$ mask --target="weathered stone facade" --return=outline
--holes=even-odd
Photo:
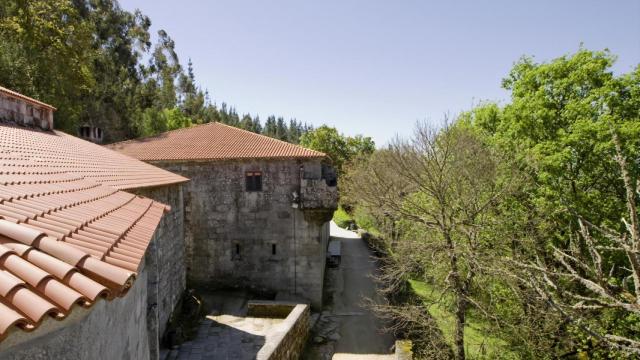
[[[138,273],[131,289],[122,297],[108,300],[100,298],[88,309],[75,304],[72,311],[67,308],[58,312],[49,311],[50,315],[65,314],[63,321],[56,321],[45,315],[42,321],[33,320],[37,328],[31,332],[11,328],[11,333],[0,336],[0,359],[157,359],[159,355],[159,343],[172,313],[179,302],[186,287],[186,270],[183,184],[179,183],[186,180],[140,163],[140,170],[134,165],[129,164],[129,171],[135,170],[135,175],[114,185],[119,188],[124,185],[129,192],[148,197],[170,206],[171,210],[163,215],[144,253],[150,234],[145,231],[143,236],[134,233],[134,226],[125,227],[113,234],[119,236],[117,245],[111,242],[111,246],[124,246],[131,243],[120,242],[127,237],[127,231],[131,230],[137,244],[129,254],[135,261],[127,272],[135,270],[139,260]],[[39,128],[50,131],[53,127],[53,107],[4,88],[0,86],[0,122],[9,122],[29,128]],[[141,206],[145,210],[124,212],[117,220],[104,226],[117,228],[123,216],[129,216],[134,220],[140,220],[150,208]],[[82,203],[95,198],[77,195],[90,187],[76,188],[70,187],[56,196],[83,199]],[[126,172],[122,156],[118,156],[110,163],[119,165],[97,170],[111,175],[114,170]],[[155,225],[162,211],[161,204],[152,204],[156,210],[151,221],[140,225],[148,229]],[[39,277],[51,269],[46,267],[38,269],[27,262],[27,269]],[[92,128],[92,136],[89,140],[96,142],[103,137],[102,131]],[[169,183],[175,184],[151,188],[131,189],[127,187]],[[84,149],[69,142],[67,150],[84,154]],[[118,210],[103,204],[99,207],[106,207],[99,217],[106,218],[108,213]],[[17,147],[18,151],[48,141],[41,141],[25,142],[24,147]],[[56,297],[49,298],[49,292],[42,301],[54,304]],[[33,187],[46,182],[36,175]],[[139,172],[154,180],[140,179]],[[78,282],[66,289],[72,293]],[[85,208],[78,213],[92,213]],[[57,275],[61,280],[69,275]],[[112,294],[122,294],[120,289]],[[45,283],[43,279],[36,288]],[[96,238],[84,236],[92,241]],[[3,273],[9,272],[3,266]],[[77,232],[83,229],[78,225]],[[59,151],[63,146],[52,151]],[[90,167],[96,164],[86,164]]]
[[[45,104],[39,103],[15,93],[0,88],[0,120],[11,121],[21,125],[37,127],[45,129],[53,129],[53,108]]]
[[[147,326],[149,330],[149,340],[152,358],[157,358],[160,341],[165,331],[169,319],[186,287],[186,263],[184,233],[184,204],[182,184],[134,190],[134,193],[156,200],[170,206],[172,210],[165,214],[157,228],[154,237],[147,250],[146,261],[149,275],[147,279]]]
[[[109,301],[100,301],[92,308],[83,311],[79,309],[73,311],[71,317],[62,322],[48,321],[31,334],[27,333],[17,339],[0,343],[0,359],[158,359],[160,340],[165,330],[169,318],[186,287],[186,277],[184,231],[184,205],[182,184],[131,191],[171,206],[171,211],[165,214],[159,225],[149,246],[139,275],[133,287],[126,296]]]
[[[295,360],[301,357],[310,329],[310,311],[308,306],[304,304],[253,301],[248,303],[248,316],[258,317],[277,318],[284,317],[284,321],[276,326],[267,337],[265,343],[256,356],[256,360]]]
[[[326,251],[329,234],[328,222],[337,205],[337,190],[334,184],[329,185],[322,175],[322,159],[304,159],[269,160],[249,159],[232,161],[150,162],[155,165],[192,179],[185,186],[185,236],[187,248],[187,275],[189,283],[196,287],[246,287],[260,291],[277,292],[306,299],[316,308],[321,308]],[[262,172],[262,191],[247,191],[245,179],[246,172]]]

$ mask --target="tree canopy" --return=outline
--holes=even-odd
[[[333,161],[335,168],[340,172],[345,165],[359,156],[366,156],[372,154],[375,150],[375,143],[371,138],[358,135],[351,137],[340,134],[336,128],[325,125],[311,131],[303,132],[300,138],[300,145],[326,153]]]
[[[175,49],[175,42],[165,30],[158,30],[156,43],[151,42],[151,19],[139,11],[130,12],[121,8],[116,0],[95,1],[91,0],[9,0],[0,2],[0,84],[11,89],[51,104],[57,108],[55,127],[75,135],[80,126],[90,125],[103,128],[106,142],[151,135],[181,127],[217,121],[294,143],[311,127],[293,118],[287,122],[281,117],[270,116],[264,129],[258,116],[244,115],[240,117],[235,109],[224,103],[219,106],[211,102],[208,91],[197,86],[194,66],[189,58],[185,70]]]
[[[447,341],[455,358],[478,357],[501,358],[628,358],[640,354],[638,337],[640,293],[640,226],[637,205],[640,195],[640,65],[627,74],[615,75],[612,70],[615,57],[607,51],[582,50],[541,64],[526,56],[517,62],[501,84],[512,96],[507,105],[485,102],[466,112],[431,136],[417,128],[413,139],[375,152],[368,160],[347,170],[345,193],[354,204],[353,216],[383,238],[375,243],[386,256],[381,280],[392,304],[384,310],[402,330],[416,339],[416,353],[435,359],[434,349],[441,349],[443,333],[454,333]],[[471,325],[482,332],[483,344],[494,348],[476,352],[465,331]],[[448,310],[456,331],[434,331],[433,319]],[[468,206],[460,201],[496,191],[500,194],[482,206]],[[442,142],[453,134],[466,134],[464,145],[444,151]],[[422,302],[402,294],[416,282],[436,293],[430,296],[413,292]],[[448,251],[440,255],[436,250],[449,235]],[[476,182],[488,177],[492,180],[476,188]],[[456,224],[449,229],[439,224]],[[440,350],[437,356],[450,357]]]

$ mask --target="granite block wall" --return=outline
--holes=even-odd
[[[16,360],[25,359],[157,359],[159,355],[159,340],[164,332],[169,318],[186,287],[185,243],[184,238],[184,202],[181,184],[163,187],[140,189],[134,192],[171,206],[171,211],[164,215],[147,250],[140,272],[133,287],[126,296],[109,301],[99,301],[90,309],[75,308],[68,318],[63,321],[46,320],[34,333],[17,334],[0,343],[0,359]]]
[[[275,302],[271,304],[263,303],[256,306],[254,310],[262,313],[266,313],[270,312],[269,307],[274,307],[273,311],[278,312],[284,306],[289,306],[289,312],[282,323],[278,324],[269,335],[266,342],[256,356],[256,360],[293,360],[300,359],[310,330],[310,311],[308,305],[302,304],[293,305],[281,304]]]
[[[308,300],[314,308],[321,308],[323,279],[328,238],[328,222],[337,204],[337,191],[335,187],[329,187],[320,179],[321,171],[320,160],[269,160],[250,159],[242,161],[175,162],[151,162],[155,165],[192,179],[184,185],[185,217],[185,235],[187,251],[187,278],[191,287],[244,287],[260,291],[285,293]],[[321,208],[305,207],[305,193],[309,193],[305,186],[312,183],[314,187],[322,190],[327,199],[313,198],[313,204],[323,204]],[[246,191],[245,174],[259,170],[262,174],[262,191]]]
[[[167,186],[139,189],[134,191],[135,193],[158,201],[171,207],[170,212],[165,213],[157,229],[147,251],[146,264],[149,269],[148,286],[149,329],[158,329],[154,339],[149,339],[153,346],[163,335],[170,317],[186,288],[186,255],[185,238],[183,184]]]

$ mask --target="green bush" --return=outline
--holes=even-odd
[[[377,231],[377,223],[375,218],[364,209],[360,207],[356,207],[353,213],[353,217],[357,225],[361,228],[374,233],[379,234],[379,231]]]
[[[340,206],[334,213],[333,216],[333,220],[339,227],[344,228],[348,228],[349,225],[354,221],[352,217]]]

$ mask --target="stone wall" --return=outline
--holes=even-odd
[[[327,222],[337,204],[337,191],[335,187],[328,187],[320,177],[321,160],[259,160],[255,159],[246,161],[194,162],[151,162],[155,165],[192,179],[185,186],[185,234],[187,246],[187,277],[191,287],[244,287],[259,291],[284,293],[307,299],[316,308],[321,308],[323,279],[326,251],[328,240]],[[262,191],[248,192],[245,187],[245,174],[250,171],[262,171]],[[305,206],[306,184],[312,184],[317,189],[322,189],[327,199],[314,198],[310,206]],[[326,208],[313,208],[313,204],[322,204]]]
[[[171,207],[171,212],[165,213],[156,231],[147,251],[146,260],[147,267],[154,271],[149,271],[148,284],[148,327],[151,331],[149,340],[152,345],[152,350],[158,346],[158,342],[164,333],[169,319],[181,297],[186,287],[186,271],[184,211],[183,184],[134,190],[135,193],[158,201]]]
[[[97,360],[126,359],[144,360],[151,358],[146,325],[147,273],[146,268],[139,275],[131,290],[122,298],[117,298],[111,301],[100,300],[90,309],[75,307],[67,319],[60,321],[48,319],[33,332],[25,333],[19,330],[0,343],[0,360],[44,360],[53,359],[80,360],[93,359]]]
[[[53,111],[47,108],[6,94],[0,91],[0,120],[5,121],[11,121],[24,126],[33,126],[45,129],[52,129],[53,123]]]
[[[301,357],[310,329],[310,310],[308,305],[274,302],[263,302],[254,301],[248,303],[248,315],[255,317],[279,317],[283,315],[283,311],[287,312],[286,318],[271,332],[267,338],[265,343],[256,356],[256,360],[295,360]]]
[[[133,287],[125,297],[109,301],[100,301],[90,309],[75,308],[67,319],[59,322],[51,320],[46,321],[32,333],[17,333],[0,343],[0,359],[16,360],[21,359],[157,359],[159,355],[159,341],[166,327],[169,318],[186,287],[185,245],[184,236],[184,204],[182,184],[163,187],[140,189],[134,192],[171,206],[171,211],[164,215],[147,250],[141,271]]]

